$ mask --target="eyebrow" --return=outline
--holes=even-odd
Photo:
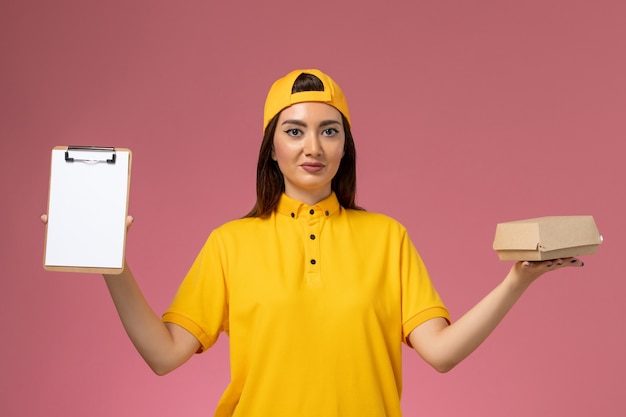
[[[281,124],[283,125],[288,124],[292,124],[304,127],[307,127],[307,124],[303,121],[296,119],[288,119],[290,120],[286,120]],[[321,122],[320,122],[319,126],[322,127],[335,124],[341,125],[340,121],[329,119],[331,120],[325,120]]]

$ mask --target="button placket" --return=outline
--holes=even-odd
[[[305,237],[306,268],[307,282],[312,283],[319,282],[320,278],[320,260],[319,233],[321,229],[322,216],[320,216],[323,212],[318,209],[311,208],[306,216],[305,232],[304,239]]]

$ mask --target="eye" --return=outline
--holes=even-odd
[[[335,128],[327,128],[322,131],[322,134],[326,136],[334,136],[338,134],[340,132]]]
[[[285,133],[290,136],[295,137],[299,136],[302,133],[300,129],[294,128],[289,129],[285,130]]]

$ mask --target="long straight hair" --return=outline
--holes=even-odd
[[[278,205],[281,195],[285,190],[284,177],[278,166],[277,162],[272,159],[273,141],[280,112],[269,122],[265,130],[259,153],[257,168],[256,190],[257,198],[256,203],[253,208],[245,217],[265,217],[270,215]],[[348,121],[342,113],[342,120],[345,134],[344,153],[337,172],[331,183],[331,188],[335,193],[341,206],[351,209],[364,210],[355,204],[356,192],[356,150]],[[324,86],[319,78],[311,74],[302,73],[295,81],[291,93],[306,91],[324,91]]]

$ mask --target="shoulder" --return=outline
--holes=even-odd
[[[380,213],[361,210],[347,209],[343,209],[343,211],[347,217],[355,221],[373,222],[379,224],[385,224],[402,227],[404,226],[401,223],[395,219],[387,215]]]
[[[242,218],[229,221],[217,227],[211,232],[211,236],[217,236],[224,237],[236,235],[237,236],[244,234],[254,233],[265,224],[267,224],[267,219],[254,217],[249,218]]]
[[[221,252],[223,251],[228,252],[234,248],[241,248],[241,246],[247,247],[257,241],[268,228],[261,226],[263,219],[257,218],[244,218],[229,221],[213,229],[210,233],[206,241],[204,246],[206,250]]]
[[[380,213],[349,209],[344,210],[345,215],[349,222],[357,224],[361,227],[371,230],[377,230],[375,229],[385,230],[389,232],[393,231],[402,234],[406,233],[406,229],[402,223],[395,219],[387,215]]]

